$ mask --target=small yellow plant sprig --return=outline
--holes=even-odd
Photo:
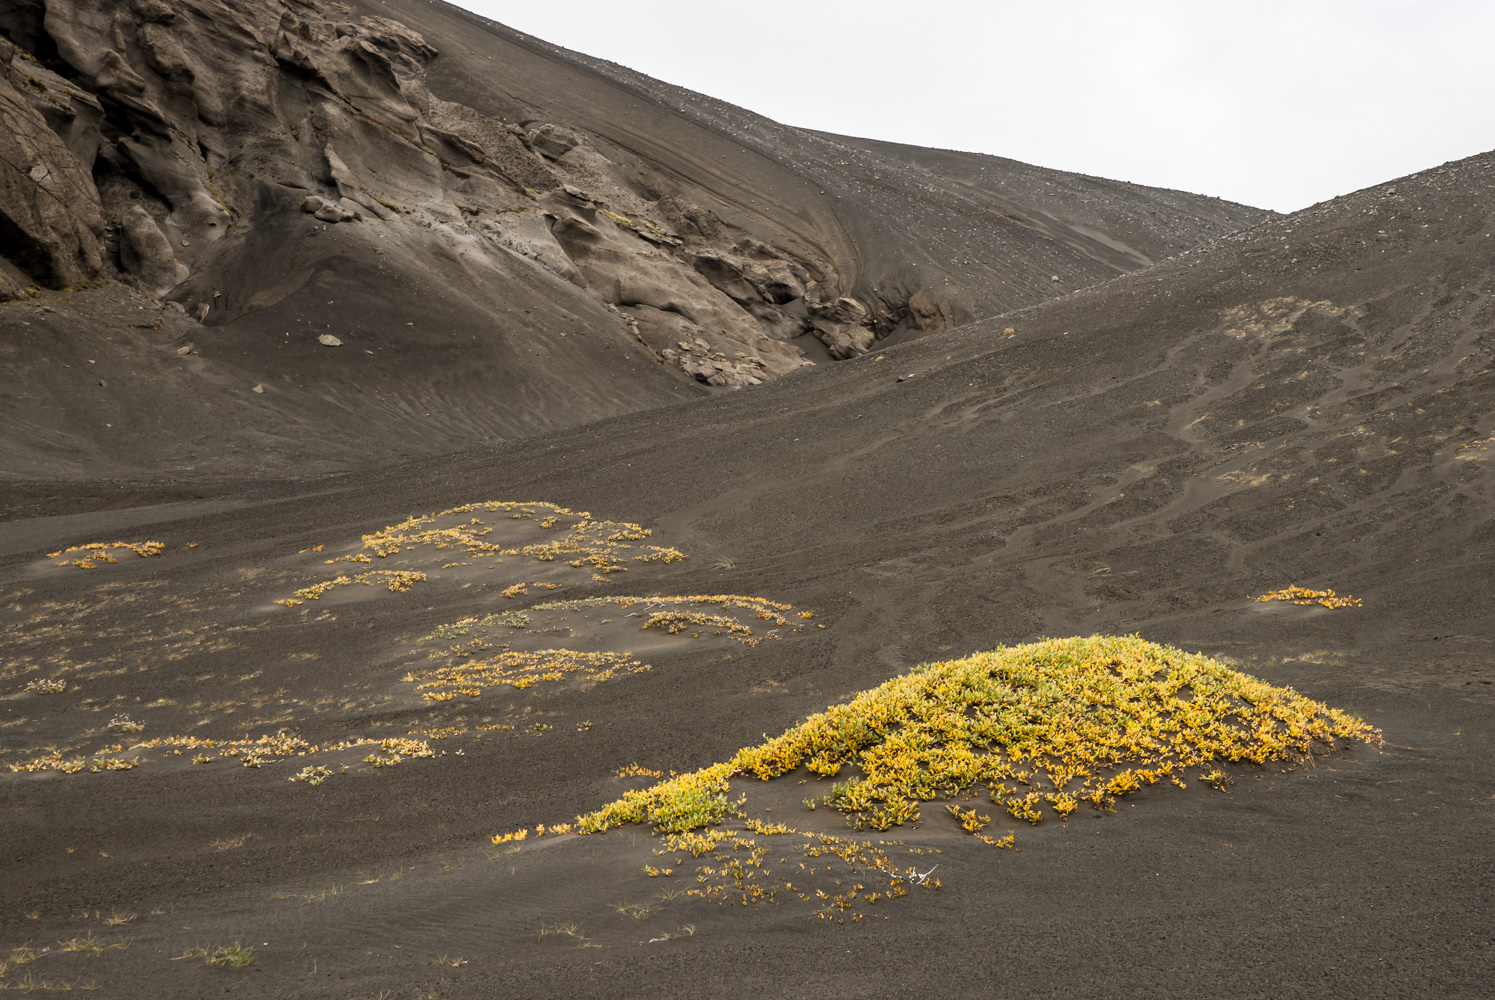
[[[491,842],[495,845],[518,842],[526,840],[529,834],[529,828],[523,828],[507,834],[495,835],[491,838]]]
[[[1332,609],[1348,607],[1358,607],[1362,605],[1360,599],[1347,595],[1337,595],[1333,589],[1313,590],[1292,585],[1282,589],[1251,598],[1251,600],[1259,602],[1278,601],[1287,601],[1300,606],[1309,606],[1316,604]]]
[[[131,552],[142,558],[146,558],[159,555],[165,548],[165,544],[157,541],[129,542],[117,541],[112,543],[90,543],[70,547],[48,554],[48,558],[52,559],[77,553],[83,553],[77,558],[63,561],[55,564],[61,566],[70,565],[79,568],[90,569],[97,568],[100,562],[113,564],[118,562],[113,550],[123,550]]]

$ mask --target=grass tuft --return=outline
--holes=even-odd
[[[207,966],[240,970],[257,962],[252,949],[236,942],[231,945],[205,946],[190,949],[182,955],[176,956],[173,960],[201,958]]]

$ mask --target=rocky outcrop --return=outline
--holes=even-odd
[[[124,212],[120,220],[119,254],[121,266],[126,273],[133,275],[144,289],[155,295],[162,295],[185,280],[189,272],[188,268],[176,258],[170,243],[155,220],[143,207],[137,204]]]
[[[9,266],[0,271],[0,297],[15,297],[31,284],[59,289],[99,275],[103,266],[101,251],[104,223],[98,193],[83,163],[42,111],[52,109],[52,120],[67,133],[67,126],[78,119],[71,100],[54,91],[52,74],[30,71],[29,61],[9,42],[0,43],[0,140],[0,250]],[[83,153],[88,145],[74,137]]]
[[[446,331],[446,336],[503,341],[493,350],[519,362],[502,370],[529,394],[557,393],[526,381],[550,342],[582,324],[635,373],[639,345],[678,378],[665,381],[669,392],[752,385],[820,360],[853,358],[886,338],[908,339],[1061,292],[1047,277],[1061,271],[1069,289],[1147,261],[1101,230],[1085,204],[1045,186],[1039,208],[1015,202],[982,178],[950,183],[905,150],[867,151],[846,140],[779,126],[537,42],[444,6],[403,0],[24,0],[0,7],[0,114],[0,297],[115,275],[209,325],[240,324],[311,287],[321,274],[367,268],[383,291],[428,289],[488,317],[481,330]],[[971,260],[1001,250],[1002,281],[972,292]],[[398,342],[419,325],[370,314],[363,320]],[[303,315],[268,324],[278,337],[313,321]],[[606,406],[630,405],[628,392],[608,390]],[[1188,230],[1225,226],[1211,214]]]
[[[99,273],[105,216],[112,220],[110,265],[152,294],[190,298],[233,267],[213,246],[238,229],[264,223],[266,186],[300,192],[296,207],[325,227],[366,220],[392,227],[366,237],[385,240],[412,226],[442,233],[456,253],[474,243],[521,260],[616,307],[625,329],[685,377],[716,388],[752,384],[809,363],[793,339],[816,329],[802,300],[827,280],[827,262],[801,260],[736,233],[715,214],[662,192],[648,198],[621,165],[580,131],[554,122],[506,122],[429,93],[424,70],[437,53],[415,30],[385,17],[340,17],[338,8],[295,0],[175,5],[162,0],[50,0],[35,34],[48,36],[73,76],[68,89],[85,88],[92,118],[56,98],[50,120],[10,87],[3,92],[12,166],[3,181],[12,267],[55,287]],[[187,301],[188,313],[232,321],[215,303]],[[837,332],[837,356],[850,356],[863,341]],[[99,120],[107,120],[112,141],[100,138]]]

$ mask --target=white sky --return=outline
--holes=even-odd
[[[1187,0],[1025,0],[925,0],[921,3],[874,0],[758,0],[728,4],[700,0],[455,0],[459,5],[533,35],[739,105],[786,124],[921,145],[993,153],[1049,167],[1213,195],[1284,212],[1450,160],[1495,148],[1495,0],[1426,0],[1417,4],[1373,0]]]

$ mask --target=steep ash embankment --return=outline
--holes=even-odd
[[[0,11],[0,92],[8,122],[0,196],[3,244],[0,321],[6,329],[4,467],[13,474],[117,474],[137,468],[310,471],[488,443],[779,377],[808,364],[858,356],[880,341],[909,339],[1105,279],[1268,214],[1217,200],[1108,182],[967,154],[933,154],[802,131],[552,46],[445,5],[406,3],[30,0]]]

